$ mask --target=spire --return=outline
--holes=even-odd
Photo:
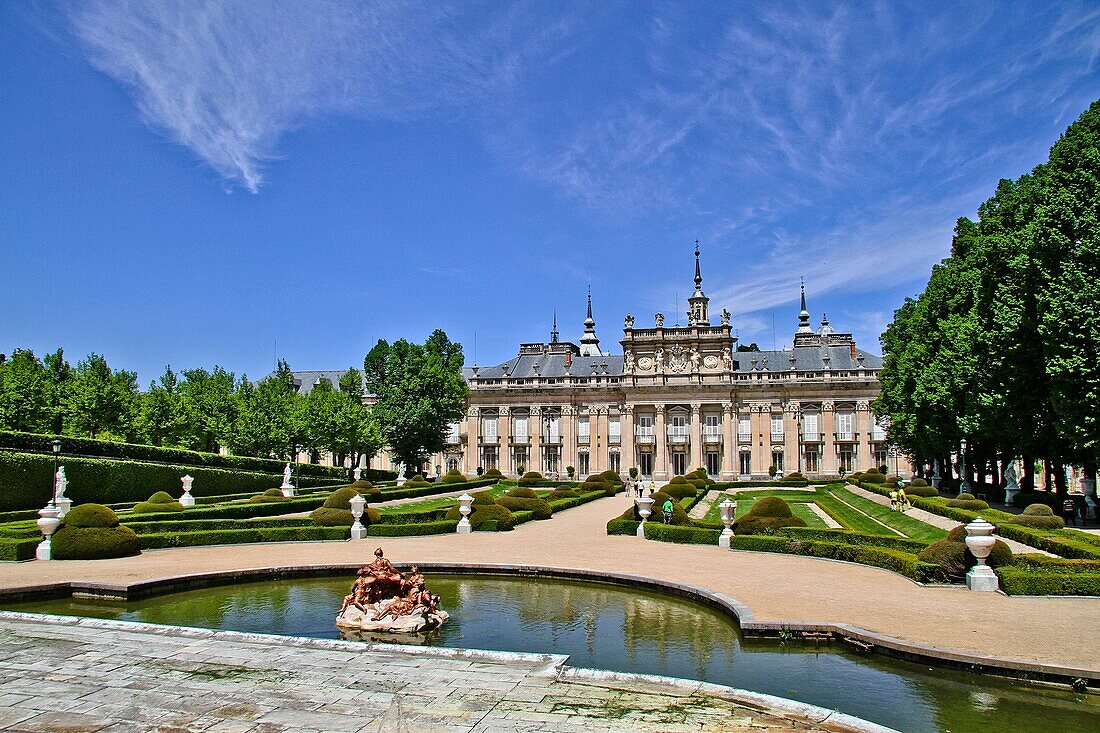
[[[580,340],[580,356],[599,356],[604,354],[599,347],[599,340],[595,331],[595,322],[592,314],[591,289],[589,285],[587,300],[587,313],[584,323],[584,332]]]
[[[550,343],[559,343],[559,333],[557,328],[556,317],[556,309],[554,309],[553,316],[553,322],[552,329],[550,333]]]
[[[690,326],[703,326],[710,325],[709,316],[709,299],[703,292],[701,288],[702,279],[701,274],[699,240],[695,240],[695,274],[694,278],[695,288],[693,295],[688,300],[689,304],[688,317]]]
[[[810,325],[810,315],[807,309],[804,280],[801,283],[801,309],[799,315],[799,323],[797,333],[812,333],[812,329]]]

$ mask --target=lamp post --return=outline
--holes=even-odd
[[[349,500],[350,509],[354,519],[353,525],[350,530],[350,538],[353,540],[359,540],[367,537],[367,530],[360,521],[366,504],[366,500],[361,495],[357,494]]]
[[[966,451],[967,445],[965,438],[960,441],[960,482],[959,493],[966,493],[970,492],[971,488],[968,482],[967,477]]]
[[[725,526],[719,538],[719,547],[725,549],[729,549],[731,540],[733,533],[731,527],[734,520],[736,503],[726,499],[719,505],[721,520]]]
[[[636,507],[641,520],[637,529],[637,536],[644,538],[644,525],[651,514],[654,499],[650,496],[635,498]]]

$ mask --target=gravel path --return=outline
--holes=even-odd
[[[693,507],[689,513],[689,517],[700,519],[704,517],[709,510],[714,501],[721,497],[724,492],[715,490],[712,490],[707,492],[701,500]]]
[[[843,525],[838,522],[826,512],[815,502],[806,502],[809,509],[823,520],[828,528],[833,529],[843,529]]]

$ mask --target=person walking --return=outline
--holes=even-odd
[[[1076,505],[1073,499],[1067,497],[1063,503],[1063,520],[1067,526],[1076,525],[1076,518],[1077,512]]]
[[[673,505],[671,499],[666,499],[662,507],[663,510],[664,524],[671,524],[673,511]]]

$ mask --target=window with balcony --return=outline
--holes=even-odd
[[[852,441],[854,438],[853,427],[854,417],[853,413],[847,412],[838,412],[836,416],[836,431],[837,435],[836,439],[839,441]]]
[[[454,422],[449,424],[446,437],[447,444],[456,444],[460,442],[460,432],[461,424],[458,422]]]
[[[751,442],[751,425],[749,417],[742,417],[738,419],[738,442]]]
[[[555,416],[550,418],[550,419],[546,425],[546,434],[544,437],[545,441],[550,444],[556,444],[560,443],[560,418]]]
[[[587,444],[590,442],[590,419],[586,417],[578,421],[577,426],[577,435],[578,443]]]
[[[483,442],[490,443],[494,443],[497,441],[498,431],[498,421],[496,417],[490,418],[482,418],[482,428],[481,433]]]
[[[654,442],[654,420],[653,416],[639,416],[635,431],[636,441],[642,444],[650,444]]]
[[[874,443],[886,440],[886,432],[885,427],[882,423],[882,419],[877,417],[872,414],[871,416],[872,422],[872,434],[871,439]]]
[[[609,442],[613,444],[617,444],[621,442],[621,424],[619,418],[611,418],[608,423],[608,428]]]
[[[678,441],[685,441],[688,435],[687,416],[684,414],[673,414],[670,418],[670,423],[667,428],[669,438]]]
[[[524,417],[517,417],[514,421],[514,439],[516,443],[525,443],[529,442],[528,423],[528,418]]]
[[[721,439],[721,424],[719,415],[705,415],[704,420],[703,429],[704,439],[710,442],[719,442]]]
[[[770,421],[771,437],[773,441],[782,441],[784,436],[784,420],[782,415],[772,415]]]
[[[810,442],[815,442],[821,440],[819,424],[819,415],[815,413],[811,414],[805,414],[803,418],[803,440]]]

